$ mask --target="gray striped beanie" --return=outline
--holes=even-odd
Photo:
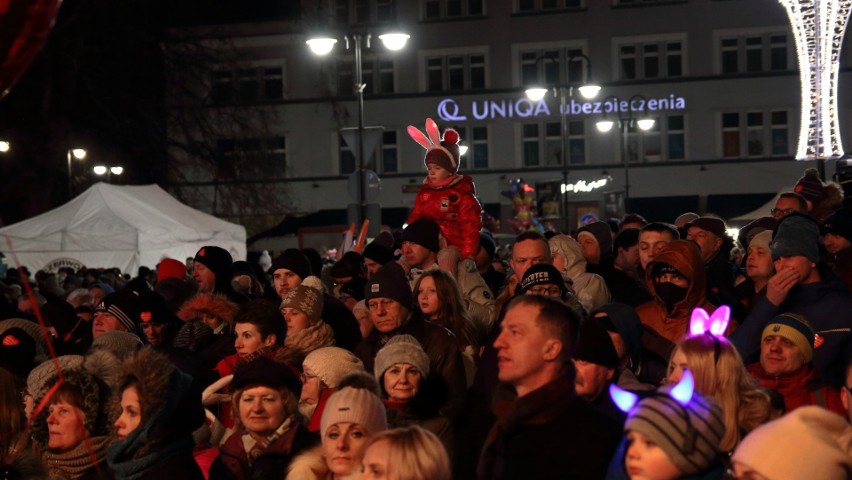
[[[684,476],[703,472],[718,461],[720,453],[719,445],[725,433],[725,428],[721,408],[714,400],[705,398],[695,392],[686,406],[681,405],[678,401],[668,395],[669,387],[664,387],[655,395],[642,399],[630,413],[625,425],[625,431],[632,430],[643,434],[662,448]]]

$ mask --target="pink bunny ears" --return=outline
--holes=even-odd
[[[431,163],[436,164],[452,172],[457,172],[459,163],[459,135],[457,131],[451,128],[446,129],[442,139],[437,125],[431,118],[427,118],[425,126],[428,136],[414,126],[410,125],[407,128],[408,135],[427,151],[424,161],[427,165]]]
[[[715,310],[712,315],[709,315],[706,310],[700,307],[695,308],[692,312],[690,322],[690,335],[699,335],[709,333],[715,336],[724,337],[726,331],[729,324],[731,311],[730,307],[726,305],[722,305]]]

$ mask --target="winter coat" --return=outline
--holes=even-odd
[[[483,447],[477,474],[478,479],[602,479],[621,435],[620,426],[592,407],[575,393],[573,375],[566,372],[560,374],[548,384],[522,397],[518,398],[509,386],[502,384],[493,407],[497,418]]]
[[[781,313],[795,313],[804,317],[810,324],[818,337],[815,343],[813,362],[819,371],[822,379],[835,388],[840,387],[844,380],[847,362],[852,356],[852,300],[845,283],[826,267],[821,265],[819,269],[821,281],[809,284],[794,286],[789,292],[786,299],[777,307],[764,297],[755,303],[748,317],[730,338],[747,364],[757,360],[763,328],[770,320]]]
[[[475,188],[471,177],[465,174],[457,174],[447,185],[440,187],[435,187],[425,180],[416,197],[414,207],[408,219],[408,224],[425,217],[434,220],[438,225],[448,244],[460,248],[463,259],[474,259],[479,249],[479,232],[483,226],[481,218],[482,208],[475,195]]]
[[[562,276],[569,279],[580,303],[587,312],[591,311],[605,304],[610,302],[611,295],[603,278],[598,275],[586,271],[587,262],[578,243],[566,235],[556,235],[548,241],[552,253],[557,253],[563,256],[566,265],[561,272]]]
[[[240,428],[220,447],[220,453],[211,466],[209,480],[256,480],[279,479],[283,477],[288,468],[291,461],[303,451],[313,447],[317,442],[316,436],[307,432],[304,426],[295,421],[292,427],[283,435],[270,444],[261,455],[250,463],[243,442],[243,436],[248,434],[244,429]]]
[[[441,414],[453,420],[460,413],[467,388],[464,366],[461,352],[454,334],[445,328],[432,322],[423,319],[413,313],[400,327],[391,332],[384,334],[374,329],[356,348],[355,353],[362,361],[367,372],[372,372],[374,368],[374,360],[377,353],[391,337],[400,334],[408,334],[414,336],[418,341],[430,359],[430,371],[436,374],[447,383],[448,399],[440,410]]]
[[[821,406],[846,418],[847,412],[841,401],[839,391],[823,383],[812,363],[808,363],[798,372],[792,375],[781,377],[774,377],[766,373],[760,363],[754,363],[747,367],[749,374],[757,381],[759,386],[763,388],[776,391],[783,396],[786,413],[803,406],[812,405]]]
[[[417,425],[429,431],[437,436],[444,446],[448,454],[452,455],[454,451],[454,437],[453,426],[447,418],[440,415],[439,407],[445,403],[447,395],[446,386],[442,379],[432,373],[421,380],[418,390],[414,397],[405,402],[400,402],[389,399],[382,385],[382,397],[386,410],[389,429],[405,427]]]
[[[836,275],[840,277],[846,284],[849,291],[852,292],[852,248],[847,248],[831,256],[830,263]]]

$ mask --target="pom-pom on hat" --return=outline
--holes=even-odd
[[[424,160],[425,165],[435,164],[453,173],[458,172],[459,164],[460,152],[458,143],[460,139],[458,132],[451,128],[447,128],[442,138],[437,125],[431,118],[427,118],[426,123],[426,131],[428,136],[410,124],[407,130],[412,139],[426,149],[426,154]]]
[[[404,363],[412,365],[418,369],[423,377],[428,376],[430,369],[430,363],[429,358],[416,338],[410,335],[404,334],[393,336],[376,354],[374,365],[374,375],[379,380],[388,368],[395,364]]]
[[[385,409],[382,400],[369,390],[360,388],[346,387],[332,394],[328,399],[322,414],[320,425],[320,432],[324,438],[327,429],[336,424],[345,422],[358,424],[366,428],[371,436],[388,429]]]
[[[322,284],[319,278],[313,276],[309,276],[304,279],[302,283],[287,293],[282,302],[280,308],[293,308],[306,314],[312,324],[318,322],[321,317],[323,306],[323,301]]]
[[[804,174],[797,182],[793,190],[797,193],[801,195],[807,200],[811,202],[813,206],[817,206],[826,196],[825,189],[825,185],[820,178],[818,170],[814,168],[809,168],[805,170]]]

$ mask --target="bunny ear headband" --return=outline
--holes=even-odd
[[[681,380],[675,386],[670,389],[659,389],[657,395],[667,395],[677,401],[680,405],[685,406],[691,401],[694,391],[694,379],[692,373],[688,370],[684,370]],[[614,383],[609,386],[609,392],[612,399],[616,406],[623,412],[628,413],[634,408],[639,401],[639,397],[634,393],[622,389]]]
[[[709,335],[714,339],[714,361],[717,362],[721,353],[721,344],[718,337],[724,337],[726,331],[729,324],[731,311],[730,307],[726,305],[722,305],[715,310],[711,316],[707,311],[700,307],[695,308],[692,312],[690,322],[690,335],[700,335],[704,334]]]
[[[427,154],[432,151],[440,151],[446,154],[452,166],[457,170],[458,164],[458,158],[449,149],[442,145],[442,142],[454,146],[458,144],[459,140],[459,136],[456,130],[449,128],[445,130],[443,140],[441,137],[437,124],[431,118],[427,118],[425,126],[428,136],[410,124],[407,128],[408,135],[426,150]]]

